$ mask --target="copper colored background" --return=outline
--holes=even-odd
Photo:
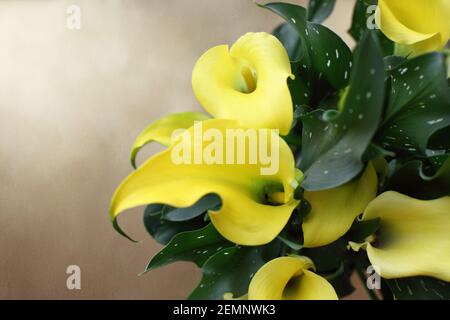
[[[271,31],[281,20],[274,15],[258,7],[250,0],[48,0],[0,1],[0,226],[0,299],[148,299],[183,298],[201,277],[199,271],[190,263],[177,263],[155,271],[143,277],[138,277],[148,260],[160,247],[146,234],[142,222],[142,209],[131,211],[122,216],[121,223],[127,232],[143,242],[136,245],[116,234],[108,219],[108,204],[115,187],[131,170],[128,158],[130,147],[136,135],[150,122],[163,115],[173,112],[199,109],[190,87],[191,70],[196,60],[205,50],[215,45],[234,42],[239,36],[249,31]],[[350,24],[353,0],[339,0],[336,10],[327,23],[351,45],[351,40],[345,33]],[[69,291],[66,287],[66,267],[73,264],[81,266],[81,290]],[[72,3],[81,7],[81,30],[70,31],[66,27],[66,9]],[[153,145],[141,154],[140,160],[159,149]],[[290,1],[302,4],[306,1]]]

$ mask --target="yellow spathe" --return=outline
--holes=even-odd
[[[286,78],[292,76],[290,63],[288,55],[283,46],[273,35],[262,33],[248,33],[242,37],[229,49],[228,45],[224,45],[213,47],[201,56],[195,65],[192,76],[192,84],[193,90],[200,104],[211,114],[216,118],[230,119],[237,120],[242,126],[252,128],[264,128],[279,129],[281,135],[286,135],[290,130],[293,119],[293,105]]]
[[[292,212],[299,202],[293,198],[294,189],[297,184],[294,158],[287,144],[277,135],[273,133],[266,139],[277,139],[278,145],[277,155],[279,160],[278,171],[272,175],[261,175],[261,168],[266,166],[259,160],[253,164],[230,164],[206,163],[194,164],[176,163],[173,156],[180,147],[180,143],[175,142],[166,150],[157,154],[148,160],[134,172],[125,179],[115,192],[110,207],[110,216],[116,228],[121,231],[116,222],[117,217],[122,211],[134,207],[152,203],[162,203],[177,207],[187,207],[192,205],[206,194],[215,193],[221,197],[222,206],[217,212],[209,211],[212,223],[223,236],[232,242],[243,245],[261,245],[269,242],[275,238],[286,224]],[[202,122],[203,132],[225,135],[228,130],[234,130],[243,129],[233,120],[213,119]],[[186,139],[189,153],[195,153],[194,146],[200,144],[194,132],[195,126],[178,136],[180,141]],[[281,191],[285,196],[281,198],[277,195],[276,199],[284,201],[276,205],[269,205],[267,199],[273,194],[279,194]],[[208,143],[203,141],[202,151],[212,150],[213,140]],[[249,158],[249,143],[245,147],[246,158]],[[220,153],[226,144],[223,144],[215,153]]]
[[[182,113],[177,113],[166,116],[152,123],[138,135],[133,145],[130,158],[133,167],[136,167],[135,161],[137,154],[142,147],[147,144],[153,142],[159,143],[165,146],[169,146],[171,144],[172,134],[178,129],[187,129],[193,125],[195,121],[203,121],[209,119],[209,117],[201,113],[195,112],[186,112]]]
[[[428,276],[438,278],[445,281],[450,282],[450,196],[434,200],[418,200],[396,192],[390,191],[380,195],[370,203],[363,215],[362,220],[371,220],[379,217],[381,221],[379,232],[375,238],[375,242],[368,243],[366,249],[371,264],[376,267],[382,277],[389,279],[416,276]]]
[[[338,296],[330,283],[322,277],[309,270],[314,268],[314,264],[309,258],[305,257],[290,256],[277,258],[268,262],[254,275],[249,286],[248,296],[248,300],[337,300]]]
[[[311,204],[311,210],[302,225],[304,237],[304,247],[310,248],[323,246],[335,241],[345,234],[350,228],[356,217],[363,212],[367,205],[376,197],[378,182],[377,175],[372,164],[370,162],[362,175],[354,180],[346,184],[336,188],[320,191],[305,191],[304,198]]]
[[[443,49],[450,38],[450,0],[433,0],[429,1],[419,0],[379,0],[377,12],[377,20],[382,32],[389,38],[400,45],[402,54],[415,56],[429,52]]]

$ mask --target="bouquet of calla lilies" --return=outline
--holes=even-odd
[[[192,88],[199,103],[207,113],[189,112],[169,115],[154,122],[138,136],[131,151],[131,161],[135,169],[118,187],[111,202],[110,215],[114,228],[128,238],[117,222],[118,215],[129,208],[145,205],[144,224],[151,236],[165,247],[151,259],[145,272],[178,261],[191,261],[201,268],[204,277],[190,295],[189,299],[264,299],[317,300],[339,299],[354,292],[350,277],[356,273],[372,299],[450,299],[450,101],[448,43],[450,36],[450,0],[357,0],[350,32],[357,44],[353,51],[332,31],[321,24],[334,9],[335,0],[311,0],[308,8],[286,3],[258,5],[286,20],[271,33],[246,33],[232,45],[215,46],[199,57],[192,74]],[[140,149],[150,142],[158,142],[167,148],[137,167],[136,157]]]

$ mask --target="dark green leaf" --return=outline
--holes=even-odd
[[[295,251],[298,251],[302,249],[303,245],[299,243],[292,241],[282,236],[280,236],[276,237],[291,249]]]
[[[334,8],[335,4],[335,0],[311,0],[309,1],[308,10],[308,21],[310,21],[316,23],[322,23],[332,12]]]
[[[377,128],[382,111],[384,99],[385,77],[384,66],[379,46],[375,37],[369,33],[361,42],[356,54],[356,63],[352,73],[350,88],[343,104],[342,111],[325,111],[318,110],[302,117],[303,127],[302,151],[300,167],[306,176],[301,186],[308,190],[318,190],[332,188],[344,184],[358,175],[364,167],[362,156],[368,147]]]
[[[337,271],[332,274],[326,275],[322,275],[331,283],[335,290],[337,294],[340,298],[344,297],[354,292],[355,288],[353,286],[351,282],[351,277],[354,271],[349,264],[347,259],[347,261],[341,261],[341,265]]]
[[[363,161],[365,162],[376,159],[382,157],[392,157],[396,154],[392,152],[384,149],[377,145],[373,143],[371,143],[365,152],[363,156]]]
[[[305,248],[302,250],[302,254],[310,258],[314,263],[318,273],[323,274],[331,274],[336,272],[341,266],[342,261],[346,259],[347,251],[347,242],[345,238],[341,238],[336,241],[332,243],[325,246],[314,248]]]
[[[438,131],[430,137],[428,148],[435,152],[440,151],[444,153],[450,153],[450,126],[442,129]]]
[[[221,250],[206,261],[202,268],[203,274],[202,280],[194,291],[190,294],[189,299],[222,299],[224,293],[232,293],[235,297],[239,297],[247,293],[249,284],[254,275],[264,264],[278,255],[279,247],[279,242],[275,241],[268,245],[256,247],[245,247],[237,246]]]
[[[171,240],[173,236],[181,232],[199,229],[207,224],[201,216],[195,218],[187,221],[179,222],[174,222],[168,221],[163,219],[164,212],[173,208],[163,205],[158,204],[154,204],[146,207],[144,214],[144,225],[146,229],[153,238],[158,242],[162,244],[167,244]]]
[[[209,225],[199,230],[184,232],[175,235],[171,241],[157,254],[153,257],[147,266],[145,272],[177,261],[189,261],[193,262],[201,268],[207,259],[224,248],[233,246],[233,244],[222,237],[216,230],[212,224]]]
[[[172,210],[165,210],[164,215],[164,219],[170,221],[174,221],[174,222],[190,220],[199,216],[205,213],[211,209],[216,210],[220,208],[221,204],[221,199],[218,195],[214,194],[208,194],[202,198],[196,203],[193,206],[184,208],[172,208]]]
[[[410,154],[420,153],[425,156],[430,137],[439,130],[450,125],[450,99],[448,89],[444,59],[442,54],[436,53],[431,53],[407,61],[390,71],[391,85],[389,100],[383,124],[377,135],[376,142],[389,150]]]
[[[450,284],[434,278],[428,277],[413,277],[409,278],[386,280],[394,296],[398,300],[450,300]]]
[[[447,157],[444,163],[435,174],[431,176],[427,175],[426,171],[431,168],[425,166],[423,162],[419,160],[413,160],[408,162],[399,168],[392,176],[389,180],[387,186],[387,190],[394,190],[418,199],[435,199],[443,196],[450,195],[450,158]]]
[[[306,69],[311,70],[323,77],[337,89],[342,89],[347,85],[351,67],[352,55],[351,51],[341,38],[327,28],[321,25],[307,21],[306,9],[302,7],[291,4],[283,3],[271,3],[261,6],[270,10],[284,18],[298,33],[301,41],[301,45],[299,61]],[[306,90],[304,93],[308,94]]]
[[[302,50],[301,40],[297,32],[290,24],[286,23],[282,23],[273,31],[273,35],[278,38],[285,48],[291,61],[296,61],[300,60],[301,56],[301,48]]]
[[[348,32],[355,40],[355,41],[359,42],[365,33],[369,30],[375,33],[380,43],[382,50],[384,56],[392,55],[394,51],[394,43],[390,40],[380,31],[376,25],[375,20],[375,12],[377,1],[375,0],[357,0],[356,2],[352,20],[352,25]]]
[[[375,234],[378,230],[381,222],[380,218],[370,220],[366,221],[355,221],[350,229],[346,235],[346,238],[350,241],[360,243],[364,242],[366,238],[370,236]]]
[[[391,70],[396,68],[402,64],[403,63],[407,61],[407,59],[403,57],[397,56],[388,56],[384,58],[385,67],[387,71],[391,71]]]

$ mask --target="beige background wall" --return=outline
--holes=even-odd
[[[109,201],[115,187],[130,171],[128,152],[135,136],[151,121],[167,113],[198,108],[190,87],[190,72],[197,58],[210,46],[232,42],[247,31],[269,31],[281,21],[276,16],[259,8],[250,0],[14,0],[0,2],[0,298],[132,299],[183,298],[199,279],[200,273],[190,264],[180,263],[155,271],[143,277],[137,277],[150,257],[160,248],[145,232],[142,223],[142,210],[130,211],[121,218],[122,226],[136,238],[143,240],[142,244],[133,244],[117,234],[109,223],[107,211]],[[327,24],[350,41],[345,32],[349,25],[353,0],[339,0],[337,9]],[[66,290],[66,267],[72,264],[80,265],[82,273],[82,291]],[[81,6],[81,30],[71,31],[66,28],[66,9],[71,3]],[[151,147],[145,152],[148,156],[158,148]]]

